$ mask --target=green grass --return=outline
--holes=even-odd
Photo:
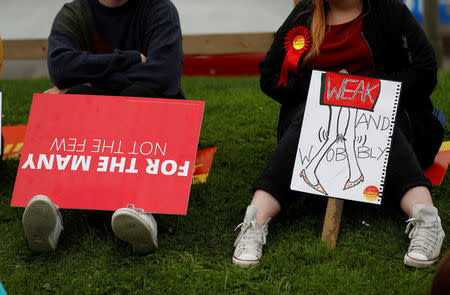
[[[422,270],[405,267],[402,260],[409,243],[407,236],[403,234],[406,218],[400,209],[350,202],[346,202],[337,249],[331,251],[319,240],[327,199],[305,196],[273,220],[262,260],[257,268],[242,270],[231,265],[231,258],[235,236],[234,227],[241,222],[250,199],[251,184],[263,168],[276,144],[276,125],[279,105],[261,93],[257,77],[244,78],[184,78],[183,87],[189,98],[206,100],[206,106],[200,139],[200,148],[218,146],[211,173],[207,183],[193,186],[187,216],[158,215],[160,249],[156,253],[141,257],[133,256],[129,246],[115,238],[110,227],[110,214],[81,211],[64,211],[65,232],[56,252],[42,255],[34,255],[27,249],[21,223],[23,209],[9,208],[18,162],[11,160],[2,163],[0,182],[0,280],[9,294],[144,294],[161,293],[184,294],[224,293],[273,294],[427,294],[437,266]],[[51,86],[47,79],[33,80],[0,81],[0,87],[4,98],[3,119],[4,125],[26,124],[32,93],[44,90]],[[448,174],[442,185],[434,189],[433,196],[445,229],[450,233],[450,184]],[[446,116],[450,120],[450,71],[440,71],[440,82],[433,96],[434,105],[444,109]],[[442,254],[450,250],[449,239],[445,239]],[[450,141],[449,126],[444,137]],[[371,225],[363,225],[362,220]]]

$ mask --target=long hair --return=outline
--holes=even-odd
[[[323,41],[325,34],[326,24],[326,20],[325,5],[324,0],[312,0],[311,5],[311,9],[313,9],[313,14],[311,26],[311,33],[313,42],[310,50],[303,60],[303,66],[310,61],[312,57],[319,55],[320,51],[319,48]]]
[[[311,32],[313,42],[310,50],[303,60],[302,65],[305,65],[314,57],[320,54],[320,47],[324,39],[326,28],[326,17],[327,3],[323,0],[312,0],[309,11],[312,11]],[[367,10],[359,17],[364,17],[370,10],[370,0],[362,1],[367,4]]]

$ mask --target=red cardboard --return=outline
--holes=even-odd
[[[26,127],[25,125],[21,125],[17,126],[2,126],[2,134],[4,137],[4,144],[3,159],[19,159],[20,154],[23,146],[24,139]]]
[[[202,183],[206,183],[207,177],[208,177],[213,160],[216,149],[216,147],[212,147],[210,148],[198,151],[197,153],[195,166],[193,178],[193,184]]]
[[[447,142],[443,142],[439,151],[435,158],[434,163],[424,171],[425,176],[430,179],[431,183],[434,185],[440,185],[442,182],[447,169],[450,162],[450,141],[445,141]]]
[[[322,84],[321,105],[327,105],[342,106],[373,111],[375,105],[380,93],[381,83],[379,79],[365,77],[351,76],[343,74],[327,72],[323,79]]]
[[[131,203],[147,212],[174,214],[186,214],[204,105],[203,101],[196,101],[105,96],[72,95],[34,94],[11,205],[23,208],[34,195],[41,194],[50,197],[60,208],[100,210],[116,210]]]

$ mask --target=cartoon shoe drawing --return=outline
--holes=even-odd
[[[301,176],[305,182],[312,188],[324,194],[324,195],[328,195],[327,193],[321,185],[318,179],[316,185],[312,185],[308,179],[305,172],[305,169],[303,169],[300,174],[300,178]]]
[[[359,183],[364,182],[364,175],[361,175],[359,178],[354,181],[353,182],[348,179],[343,189],[344,190],[357,186]]]

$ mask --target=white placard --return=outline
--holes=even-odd
[[[291,183],[291,189],[319,195],[371,203],[380,204],[383,195],[384,181],[400,91],[402,83],[397,82],[340,74],[313,71],[306,106]]]

